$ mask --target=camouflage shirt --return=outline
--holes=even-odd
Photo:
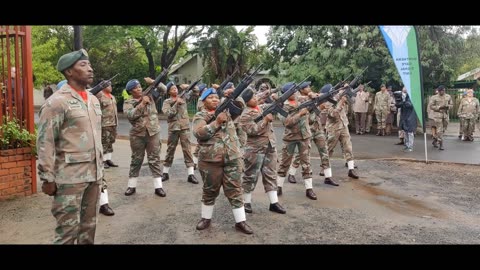
[[[309,113],[301,117],[298,112],[293,114],[289,114],[286,118],[284,123],[285,125],[283,140],[287,141],[291,141],[309,139],[312,135],[310,130],[309,119]],[[299,104],[299,102],[286,100],[283,107],[285,111],[289,112],[295,109]]]
[[[430,102],[428,106],[431,110],[432,114],[432,119],[449,119],[448,109],[449,111],[453,106],[451,96],[448,94],[443,94],[445,95],[441,96],[438,94],[435,95],[430,98]],[[440,108],[443,106],[447,106],[449,108]]]
[[[186,102],[180,105],[175,101],[170,98],[164,101],[162,109],[163,113],[167,115],[168,129],[169,131],[173,131],[184,130],[189,129],[189,124],[190,124],[188,115],[187,106]]]
[[[197,139],[200,146],[199,157],[197,159],[208,162],[216,162],[234,160],[242,157],[240,150],[240,145],[234,124],[230,117],[228,117],[228,121],[220,126],[215,120],[208,124],[207,125],[207,120],[211,118],[213,112],[208,112],[204,109],[203,111],[197,112],[193,119],[193,134]]]
[[[84,102],[81,96],[66,83],[62,88],[58,90],[44,103],[39,112],[40,116],[38,124],[37,150],[38,154],[38,170],[39,176],[42,180],[62,184],[73,184],[96,181],[103,178],[103,149],[101,141],[101,122],[102,114],[100,104],[96,97],[87,91],[87,102]]]
[[[327,132],[332,131],[343,129],[348,129],[348,125],[349,123],[347,115],[348,106],[348,102],[344,102],[343,105],[339,106],[333,105],[330,103],[327,104],[328,108],[328,113],[326,126]],[[337,105],[339,104],[338,102]]]
[[[129,121],[132,125],[130,132],[130,136],[148,136],[152,136],[160,132],[160,126],[158,117],[158,113],[155,105],[153,102],[145,106],[141,104],[135,107],[133,106],[138,103],[142,100],[133,98],[125,101],[123,109],[126,114]]]
[[[269,106],[269,104],[263,104],[258,107],[258,111],[256,108],[247,107],[243,110],[242,114],[239,118],[239,125],[247,135],[246,145],[250,148],[257,149],[267,149],[269,142],[274,149],[276,146],[276,140],[275,135],[273,131],[273,127],[272,123],[265,124],[263,119],[257,123],[254,122],[254,119],[261,115],[265,106]]]
[[[117,106],[115,97],[111,94],[109,98],[103,91],[100,91],[96,96],[100,102],[101,107],[102,111],[102,127],[115,126],[119,125],[118,124]]]
[[[388,92],[387,91],[384,93],[381,91],[380,91],[376,93],[375,97],[374,106],[374,110],[378,113],[382,112],[386,115],[387,114],[390,112],[390,96]]]
[[[480,111],[479,108],[479,102],[477,98],[473,97],[469,99],[467,96],[460,101],[460,104],[458,112],[458,116],[467,119],[476,119]]]

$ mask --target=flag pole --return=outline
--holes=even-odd
[[[426,164],[428,164],[428,158],[426,129],[425,108],[425,104],[424,100],[425,98],[424,94],[423,79],[423,71],[421,63],[420,52],[420,48],[418,40],[419,38],[417,27],[413,24],[413,28],[415,32],[416,41],[417,45],[417,57],[419,65],[420,79],[421,100],[422,116],[422,122],[424,137],[425,160]]]

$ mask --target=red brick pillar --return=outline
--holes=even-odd
[[[19,149],[0,150],[0,201],[6,200],[11,198],[27,196],[32,194],[32,161],[31,148],[17,148]]]

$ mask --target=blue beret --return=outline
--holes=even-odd
[[[333,86],[331,84],[327,84],[325,85],[320,89],[320,93],[327,93],[331,90]]]
[[[206,84],[200,84],[198,87],[199,89],[200,94],[207,86]]]
[[[233,87],[233,83],[232,82],[228,82],[222,90],[225,90]]]
[[[168,90],[169,91],[171,87],[175,85],[174,82],[169,82],[169,84],[168,82],[166,86],[167,92],[168,94]]]
[[[241,96],[245,103],[249,102],[252,98],[254,95],[254,90],[253,92],[252,88],[249,87],[245,89],[241,94]]]
[[[57,90],[59,90],[66,82],[67,84],[67,80],[64,80],[60,81],[57,85]]]
[[[141,83],[136,79],[131,79],[133,80],[128,81],[126,85],[126,90],[129,92],[133,89],[138,85]]]
[[[311,82],[309,81],[305,81],[307,82],[302,82],[304,83],[300,84],[299,89],[302,89],[307,87],[311,85]]]
[[[80,50],[68,53],[60,57],[59,61],[58,59],[57,67],[56,67],[58,71],[62,72],[76,63],[77,61],[82,60],[88,60],[88,54],[84,49],[80,49]]]
[[[290,89],[294,84],[294,82],[288,82],[282,86],[281,92],[284,93]]]
[[[202,94],[200,98],[201,101],[204,101],[209,95],[213,94],[217,94],[217,92],[214,88],[210,88],[206,90],[202,93]]]

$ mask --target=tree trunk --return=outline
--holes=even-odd
[[[73,26],[74,30],[74,51],[79,50],[83,48],[83,40],[82,27],[79,25],[75,25]]]

